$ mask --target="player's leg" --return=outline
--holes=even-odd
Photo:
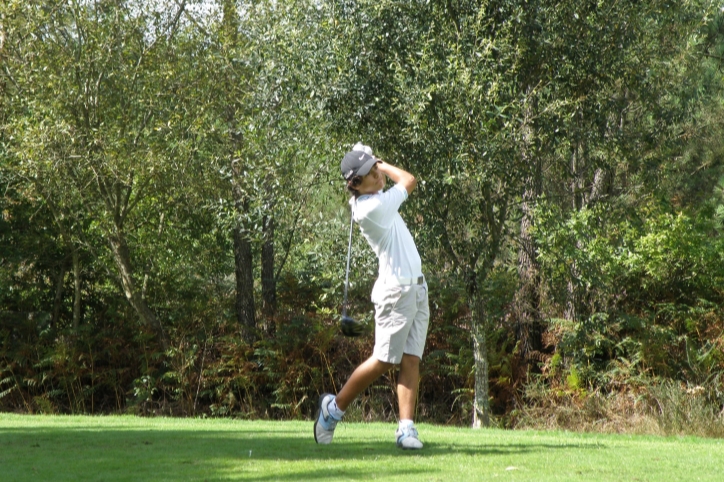
[[[373,357],[371,357],[357,367],[340,391],[336,398],[336,403],[338,408],[343,411],[350,405],[355,398],[378,378],[392,367],[393,364],[380,361]]]
[[[355,398],[381,375],[392,367],[392,364],[383,362],[375,358],[371,357],[356,368],[352,375],[337,396],[330,394],[324,394],[320,397],[318,414],[314,426],[315,442],[322,444],[331,444],[337,423],[342,419],[345,411]]]
[[[400,372],[398,377],[397,390],[399,409],[399,416],[401,420],[413,420],[414,416],[418,389],[419,381],[419,372],[420,358],[414,355],[404,354],[400,366]]]
[[[429,321],[429,310],[427,290],[427,285],[414,286],[415,298],[415,303],[413,319],[405,344],[404,354],[400,366],[400,372],[398,380],[398,399],[400,414],[400,420],[398,430],[396,431],[397,445],[405,449],[420,449],[423,445],[418,438],[418,433],[414,425],[414,419],[419,383],[420,363],[425,345]]]

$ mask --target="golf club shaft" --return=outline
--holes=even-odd
[[[350,267],[351,249],[353,230],[354,219],[353,218],[353,211],[351,211],[350,229],[348,247],[348,254],[347,259],[345,280],[344,291],[344,298],[342,310],[342,316],[346,316],[347,312],[348,294],[349,273]]]

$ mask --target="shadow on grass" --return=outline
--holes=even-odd
[[[423,451],[402,451],[396,447],[392,438],[383,441],[368,432],[357,433],[354,429],[342,430],[333,444],[324,447],[314,443],[311,422],[307,431],[285,430],[264,431],[242,426],[237,430],[206,430],[44,427],[20,428],[0,428],[0,465],[13,480],[214,480],[219,478],[245,480],[287,480],[336,479],[367,480],[383,474],[387,476],[424,474],[441,467],[435,458],[483,457],[493,455],[520,455],[537,451],[598,449],[601,445],[541,443],[500,445],[494,446],[466,439],[453,443],[427,442]],[[395,464],[399,457],[417,457],[420,464]]]

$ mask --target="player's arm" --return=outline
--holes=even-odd
[[[404,170],[382,161],[380,161],[377,165],[378,170],[392,180],[395,184],[400,184],[407,190],[408,196],[414,190],[417,184],[416,178],[411,174]]]

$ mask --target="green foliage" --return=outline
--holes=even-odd
[[[32,413],[110,413],[122,409],[126,404],[125,389],[130,386],[138,367],[129,366],[128,360],[136,352],[142,351],[141,338],[122,323],[96,326],[92,331],[87,327],[76,333],[52,329],[39,332],[34,324],[11,327],[5,323],[2,330],[3,342],[0,358],[2,362],[2,381],[3,391],[0,397],[0,407],[6,410],[16,407]]]
[[[603,217],[601,207],[575,212],[567,219],[541,205],[536,230],[541,262],[552,310],[565,301],[566,288],[574,283],[583,291],[587,314],[576,320],[555,319],[552,329],[558,338],[557,352],[593,386],[611,389],[628,384],[640,384],[648,377],[672,377],[700,383],[724,369],[723,352],[712,336],[721,330],[723,320],[721,287],[724,276],[721,240],[716,237],[716,222],[707,211],[693,217],[680,213],[653,212],[641,222],[634,223],[625,218]],[[561,357],[550,363],[551,376],[557,376]],[[579,267],[575,278],[572,263]]]
[[[663,378],[712,388],[707,407],[721,402],[724,261],[723,88],[721,73],[724,16],[711,1],[598,2],[526,0],[395,2],[223,1],[210,10],[194,8],[199,2],[44,2],[0,3],[0,336],[0,408],[33,412],[176,414],[265,418],[311,417],[318,393],[337,390],[357,363],[368,356],[370,339],[351,341],[335,336],[342,294],[349,211],[336,168],[342,151],[358,139],[372,145],[378,155],[413,172],[420,184],[401,212],[416,239],[430,284],[433,314],[420,389],[419,417],[467,424],[472,415],[479,372],[470,334],[482,326],[487,349],[492,411],[507,425],[531,389],[603,411],[603,396],[642,389]],[[258,301],[270,277],[276,285],[278,311],[256,313],[258,342],[240,341],[235,301],[234,231],[251,244],[250,284],[244,294]],[[358,320],[372,324],[369,293],[378,267],[362,237],[354,236],[350,308]],[[532,360],[515,313],[528,267],[540,299],[530,307],[538,319],[550,321]],[[395,373],[391,372],[365,393],[353,410],[357,419],[393,418]],[[267,246],[274,246],[274,273],[263,280],[257,259]],[[533,244],[523,252],[524,221],[532,221]],[[676,401],[675,384],[660,385]],[[264,230],[272,218],[276,232]]]

